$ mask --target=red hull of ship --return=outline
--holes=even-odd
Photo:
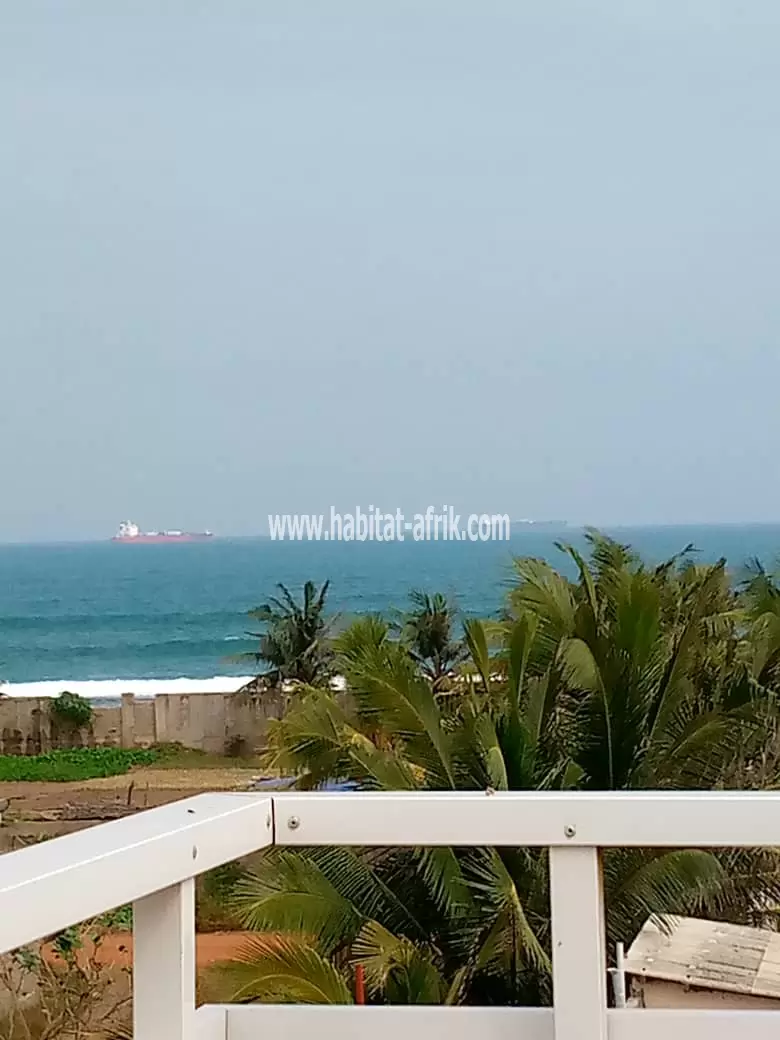
[[[120,537],[114,537],[112,541],[119,544],[151,544],[168,543],[197,542],[210,540],[214,535],[204,533],[202,534],[189,534],[185,533],[180,535],[167,535],[163,534],[155,535],[150,535],[140,534],[136,536]]]

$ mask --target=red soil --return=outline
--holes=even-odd
[[[196,961],[198,970],[217,963],[231,960],[254,933],[248,932],[216,932],[198,934],[196,938]],[[133,943],[131,933],[113,933],[104,938],[95,958],[98,962],[119,967],[131,967]],[[45,955],[53,959],[58,955],[49,947],[45,951]]]

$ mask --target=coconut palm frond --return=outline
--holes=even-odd
[[[245,927],[258,931],[296,935],[312,939],[322,951],[331,952],[356,935],[362,922],[362,917],[352,902],[342,894],[311,856],[289,850],[275,850],[265,856],[253,870],[249,871],[235,884],[231,902],[232,908]]]
[[[364,926],[353,947],[353,962],[363,966],[367,985],[374,994],[385,992],[391,1003],[414,1004],[440,1004],[447,991],[447,987],[436,963],[434,952],[424,946],[395,935],[376,921],[368,921]]]
[[[353,1004],[353,996],[346,978],[330,961],[312,946],[299,939],[289,937],[264,935],[251,938],[234,960],[211,968],[208,983],[212,991],[218,987],[224,995],[222,1000],[233,1003]]]

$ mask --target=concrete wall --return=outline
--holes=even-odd
[[[153,698],[139,699],[129,693],[122,696],[120,707],[96,707],[91,728],[71,734],[52,724],[48,698],[0,698],[0,754],[32,754],[56,748],[76,745],[138,747],[164,743],[179,743],[183,746],[216,754],[236,754],[251,753],[264,747],[269,718],[278,718],[284,708],[282,695],[265,695],[263,699],[233,693],[215,694],[161,694]]]

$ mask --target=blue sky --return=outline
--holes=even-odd
[[[780,486],[773,473],[780,428],[780,296],[776,287],[780,245],[780,4],[703,2],[430,2],[137,2],[24,0],[0,11],[0,277],[3,287],[0,315],[0,539],[108,536],[120,520],[239,534],[264,530],[268,513],[375,505],[412,511],[439,502],[464,510],[597,523],[780,520]]]

